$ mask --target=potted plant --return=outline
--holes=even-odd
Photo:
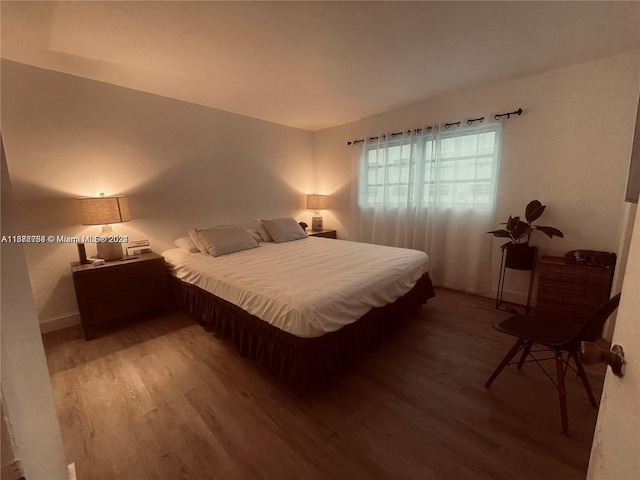
[[[537,200],[533,200],[526,206],[525,213],[525,221],[521,220],[520,216],[514,217],[509,216],[508,222],[502,224],[506,228],[487,232],[497,237],[509,238],[510,239],[499,248],[503,249],[507,249],[505,263],[506,267],[521,270],[532,270],[535,259],[536,253],[535,247],[529,245],[531,235],[535,230],[539,230],[551,238],[555,236],[560,237],[564,236],[562,232],[554,227],[534,225],[533,222],[537,220],[542,214],[546,207]]]

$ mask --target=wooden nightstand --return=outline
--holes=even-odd
[[[325,229],[316,231],[311,230],[307,230],[306,232],[308,236],[319,237],[335,239],[337,239],[337,232],[336,230],[328,229]]]
[[[82,265],[77,262],[71,264],[73,278],[85,339],[94,338],[101,329],[108,324],[155,309],[167,309],[169,304],[168,299],[167,271],[163,257],[155,253],[138,254],[137,259],[109,261],[102,265],[96,266],[90,264]]]

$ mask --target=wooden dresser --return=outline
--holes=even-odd
[[[566,264],[563,257],[547,256],[542,256],[538,271],[539,275],[536,315],[573,323],[584,323],[597,308],[609,299],[613,278],[614,268],[595,267]]]
[[[71,268],[85,339],[92,339],[108,324],[127,318],[132,318],[143,312],[159,308],[168,308],[167,271],[163,257],[155,253],[146,253],[129,260],[119,261],[110,261],[98,266],[82,265],[77,262],[72,263]]]

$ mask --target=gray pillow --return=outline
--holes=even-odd
[[[286,217],[284,218],[279,218],[268,220],[264,220],[262,223],[264,227],[276,243],[281,243],[301,239],[309,237],[302,229],[296,220],[291,217]]]
[[[203,244],[205,245],[207,252],[213,256],[219,256],[249,249],[255,248],[260,246],[250,233],[245,228],[235,225],[224,225],[202,230],[195,229]]]

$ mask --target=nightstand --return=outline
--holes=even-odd
[[[337,232],[336,230],[328,229],[322,229],[324,230],[312,231],[314,230],[309,230],[306,232],[308,236],[319,237],[326,238],[337,239]]]
[[[136,259],[109,261],[102,265],[72,263],[71,268],[84,335],[86,340],[93,338],[107,325],[151,310],[168,308],[168,298],[167,271],[163,257],[155,253],[139,254]]]

